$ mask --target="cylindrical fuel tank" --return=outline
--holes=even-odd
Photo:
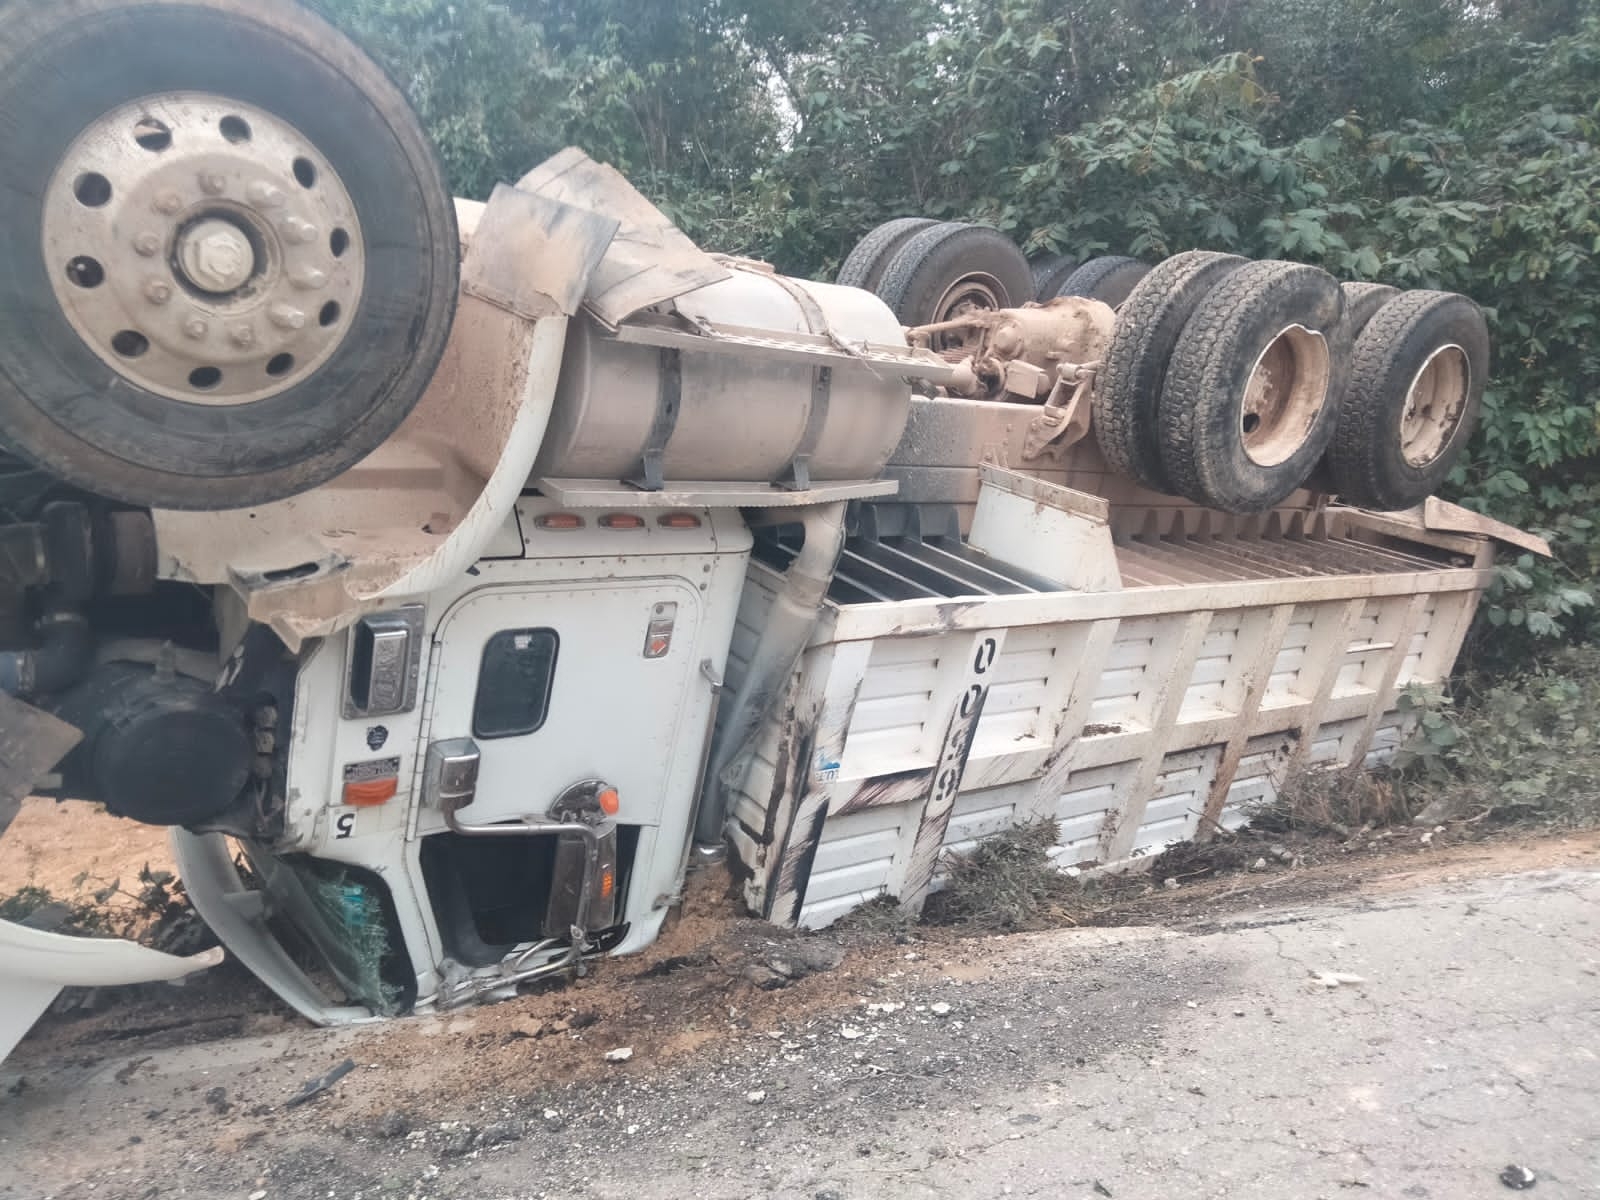
[[[898,442],[909,414],[910,385],[890,368],[857,363],[780,361],[759,351],[711,353],[686,348],[676,353],[678,406],[661,458],[666,481],[768,482],[784,476],[797,454],[806,453],[812,480],[874,479]],[[635,475],[658,421],[658,410],[672,390],[672,351],[617,341],[587,314],[571,323],[554,408],[534,470],[537,476],[620,480]],[[682,316],[741,334],[831,333],[839,342],[905,346],[899,321],[875,295],[856,289],[737,269],[730,278],[678,297],[673,303]],[[813,405],[825,406],[813,428]],[[818,372],[824,365],[832,367],[825,380]]]

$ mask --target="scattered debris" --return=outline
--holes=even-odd
[[[114,1078],[120,1083],[126,1084],[140,1067],[151,1060],[152,1056],[148,1055],[133,1059],[115,1072]]]
[[[1366,983],[1365,977],[1353,973],[1330,971],[1312,971],[1314,982],[1324,987],[1333,988],[1343,985],[1357,985]]]
[[[1506,1166],[1499,1174],[1500,1182],[1506,1187],[1513,1190],[1525,1190],[1533,1188],[1537,1182],[1537,1176],[1531,1169],[1520,1165],[1512,1164]]]
[[[866,1012],[870,1015],[891,1014],[904,1008],[905,1004],[901,1002],[873,1002],[866,1005]]]
[[[305,1103],[325,1091],[354,1070],[356,1065],[353,1059],[348,1058],[326,1073],[309,1080],[293,1095],[284,1103],[284,1108],[293,1108]]]
[[[604,1060],[613,1063],[627,1062],[633,1055],[633,1050],[631,1046],[615,1048],[604,1053]]]
[[[403,1113],[396,1110],[390,1110],[379,1117],[375,1127],[378,1136],[390,1140],[404,1137],[411,1131],[412,1125],[411,1120]]]

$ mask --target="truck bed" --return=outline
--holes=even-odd
[[[1493,544],[1489,536],[1427,530],[1349,508],[1228,519],[1198,511],[1120,512],[1058,486],[991,487],[1004,472],[989,475],[971,536],[852,538],[816,634],[735,780],[727,833],[748,876],[744,894],[752,910],[777,923],[819,927],[885,892],[914,908],[937,882],[939,856],[1013,824],[1054,818],[1060,831],[1051,855],[1061,867],[1126,865],[1176,843],[1241,823],[1297,769],[1380,762],[1393,754],[1407,732],[1396,698],[1408,684],[1440,682],[1448,673],[1491,573]],[[791,550],[770,539],[753,561],[728,667],[734,681]],[[1063,519],[1083,535],[1080,555],[1052,572],[1078,570],[1097,585],[1052,584],[1037,568],[1062,541]],[[1005,541],[1010,561],[988,552]],[[1115,569],[1095,572],[1096,554]],[[1028,529],[1043,514],[1056,524]]]

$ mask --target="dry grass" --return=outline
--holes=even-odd
[[[922,919],[929,924],[961,926],[977,930],[1008,930],[1074,922],[1068,908],[1083,890],[1076,879],[1059,871],[1046,854],[1059,838],[1055,821],[1042,821],[1013,827],[986,839],[966,853],[946,853],[941,860],[946,885],[928,898]]]
[[[1357,829],[1371,829],[1409,821],[1413,815],[1404,795],[1384,773],[1353,767],[1306,767],[1293,772],[1283,781],[1272,800],[1260,804],[1247,811],[1251,826],[1260,831],[1330,831],[1345,837]]]

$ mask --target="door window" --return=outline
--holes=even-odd
[[[502,630],[489,638],[482,655],[473,714],[473,736],[488,739],[526,735],[541,728],[547,718],[559,645],[558,635],[550,628]]]

